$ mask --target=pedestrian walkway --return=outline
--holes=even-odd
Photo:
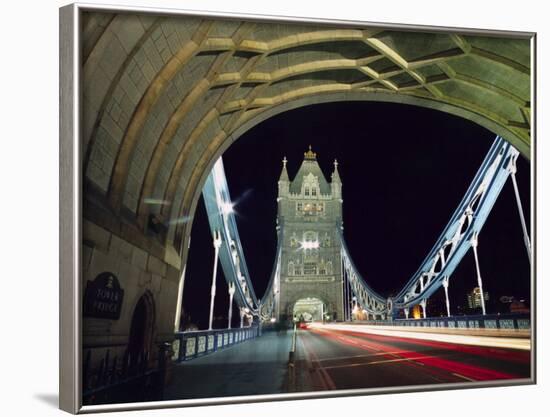
[[[172,374],[170,380],[164,391],[164,400],[170,400],[268,394],[274,394],[286,392],[289,352],[293,333],[289,330],[278,334],[274,331],[265,332],[262,336],[199,358],[175,365],[172,369]]]

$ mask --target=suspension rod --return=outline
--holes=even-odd
[[[519,193],[519,189],[517,183],[515,172],[513,170],[511,175],[517,204],[524,237],[524,240],[530,264],[531,262],[531,248],[530,239],[528,233],[525,219],[522,205]]]
[[[472,247],[473,249],[477,275],[478,285],[480,292],[480,298],[482,310],[482,314],[485,315],[486,313],[485,303],[484,296],[482,281],[478,257],[477,249],[478,243],[477,234],[474,234],[473,238],[472,239]]]
[[[213,238],[213,245],[215,250],[214,253],[214,261],[212,278],[211,291],[210,307],[209,318],[209,326],[208,330],[212,330],[213,320],[214,307],[214,303],[216,292],[216,283],[217,269],[219,250],[221,246],[222,240],[219,231],[215,231]]]
[[[448,291],[449,283],[449,278],[450,277],[446,276],[443,281],[443,285],[445,293],[446,304],[447,316],[449,317],[451,316],[450,311],[450,304]]]

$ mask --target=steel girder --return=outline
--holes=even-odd
[[[222,238],[222,245],[219,252],[219,259],[222,266],[225,278],[228,284],[235,283],[235,300],[240,307],[248,308],[253,315],[257,316],[259,312],[259,303],[254,291],[248,270],[236,223],[222,160],[220,157],[216,162],[204,185],[202,192],[208,216],[209,223],[212,234],[219,232]]]
[[[406,308],[423,302],[442,286],[444,281],[448,280],[466,253],[477,241],[477,237],[508,177],[514,169],[519,152],[508,142],[497,136],[488,153],[466,193],[440,236],[418,269],[395,297],[386,299],[375,292],[361,275],[352,260],[340,227],[336,225],[338,235],[342,244],[342,257],[344,273],[349,281],[351,289],[361,307],[369,313],[377,315],[389,315],[395,308]],[[237,228],[233,211],[226,208],[231,206],[231,201],[221,157],[214,166],[203,188],[203,194],[212,232],[219,231],[222,236],[222,249],[219,256],[227,283],[235,282],[238,305],[248,308],[255,315],[267,320],[271,317],[276,305],[279,293],[282,243],[282,227],[278,228],[278,246],[270,280],[264,296],[259,301],[255,294],[247,267]]]
[[[274,262],[270,278],[268,285],[260,302],[260,313],[262,320],[267,321],[274,317],[274,313],[278,306],[280,290],[281,260],[284,235],[282,225],[277,225],[278,243]]]
[[[510,143],[497,136],[488,153],[462,200],[442,233],[418,269],[399,293],[393,300],[393,308],[407,308],[429,298],[433,293],[443,285],[443,281],[449,279],[459,263],[470,248],[477,243],[477,237],[483,226],[495,202],[514,166],[519,153]]]
[[[341,241],[341,253],[344,271],[344,279],[348,279],[352,291],[362,309],[366,310],[370,314],[379,315],[383,315],[387,314],[387,300],[382,297],[369,287],[365,280],[361,275],[355,265],[351,257],[343,236],[342,229],[337,224],[337,235]]]

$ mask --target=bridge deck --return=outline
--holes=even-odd
[[[475,346],[509,348],[509,349],[530,350],[531,347],[530,333],[521,331],[510,332],[496,331],[491,332],[489,329],[460,329],[438,328],[428,328],[393,326],[350,324],[326,324],[312,323],[310,327],[315,328],[346,331],[376,335],[405,338],[436,341],[450,343]]]
[[[408,333],[409,337],[404,337],[398,332],[387,330],[382,335],[377,328],[367,332],[357,332],[359,326],[333,325],[310,325],[307,329],[299,331],[297,347],[299,355],[306,360],[305,367],[310,369],[310,378],[315,382],[314,389],[319,390],[378,388],[440,384],[462,384],[470,382],[507,381],[506,383],[529,382],[530,374],[530,352],[526,350],[497,347],[476,346],[421,338],[419,333]]]
[[[270,394],[285,392],[286,388],[289,352],[291,344],[292,332],[288,331],[280,333],[270,331],[257,338],[199,358],[176,365],[173,369],[171,380],[165,389],[164,400],[200,398],[227,397],[247,395]]]

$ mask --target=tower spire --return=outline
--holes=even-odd
[[[337,182],[341,183],[341,181],[338,170],[338,166],[339,164],[337,160],[335,158],[334,163],[334,170],[331,176],[332,180],[332,182]]]
[[[286,166],[287,164],[287,159],[285,155],[282,161],[283,165],[279,181],[289,181],[289,178]]]

